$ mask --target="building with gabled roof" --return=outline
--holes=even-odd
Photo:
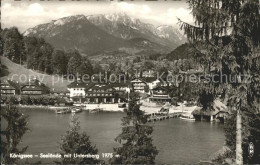
[[[2,83],[1,84],[1,95],[16,95],[20,94],[20,87],[19,83],[11,80],[8,80]]]
[[[132,80],[131,83],[132,83],[134,92],[143,93],[147,92],[146,91],[146,89],[147,87],[149,91],[149,88],[146,82],[141,78],[136,78]]]
[[[34,84],[27,84],[23,85],[21,89],[22,93],[22,95],[42,95],[43,93],[43,89],[39,87]]]
[[[171,102],[171,97],[169,95],[170,89],[166,87],[160,86],[156,87],[151,90],[151,97],[149,97],[149,101],[152,102]]]
[[[146,77],[141,79],[144,81],[145,81],[148,86],[150,90],[156,87],[161,84],[161,81],[155,77]]]
[[[69,95],[70,99],[76,102],[83,102],[85,99],[85,94],[86,96],[85,90],[94,85],[93,83],[86,83],[80,80],[76,80],[78,81],[75,81],[68,85],[67,88],[70,94]]]
[[[130,88],[131,84],[130,82],[124,83],[109,83],[111,84],[103,83],[85,83],[81,81],[75,81],[67,86],[69,91],[70,91],[70,99],[75,102],[80,102],[80,103],[84,102],[89,103],[116,103],[120,96],[120,94],[125,94],[126,92],[130,92]]]
[[[110,85],[103,83],[97,83],[93,85],[86,88],[85,93],[86,102],[91,103],[115,103],[116,93],[115,89]]]
[[[22,86],[21,89],[21,94],[24,95],[46,95],[50,94],[50,89],[46,85],[42,83],[38,80],[36,79],[32,79],[34,80],[29,80],[29,82]]]
[[[117,93],[120,94],[125,94],[130,93],[131,88],[132,90],[132,85],[130,81],[125,81],[127,82],[117,83],[110,83],[109,85],[113,88],[114,88]]]

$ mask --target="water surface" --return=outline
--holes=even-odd
[[[223,124],[217,123],[185,121],[175,118],[148,124],[154,126],[154,130],[153,134],[154,144],[159,151],[159,155],[156,158],[156,163],[176,164],[185,163],[196,163],[201,160],[208,160],[210,155],[219,150],[224,145],[224,137]],[[27,153],[37,154],[42,153],[53,153],[58,152],[58,143],[61,137],[69,127],[69,121],[72,114],[56,115],[53,111],[43,110],[23,110],[24,113],[30,115],[29,124],[30,132],[26,133],[23,139],[22,145],[28,145],[29,147]],[[75,114],[79,117],[81,130],[86,132],[90,137],[92,143],[96,145],[99,150],[99,154],[113,152],[113,148],[120,145],[114,141],[115,137],[121,132],[121,118],[126,114],[119,112],[110,112],[91,114],[86,111],[81,113]],[[40,159],[44,163],[51,163],[54,159]]]

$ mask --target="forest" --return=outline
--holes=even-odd
[[[19,64],[24,65],[29,69],[37,70],[37,71],[48,74],[56,74],[60,75],[82,73],[87,73],[91,75],[95,72],[98,73],[100,68],[96,63],[92,64],[87,57],[82,57],[80,53],[76,49],[67,51],[59,50],[55,50],[52,45],[46,42],[43,38],[29,37],[25,37],[20,33],[16,27],[8,28],[1,30],[1,38],[2,56],[6,57],[14,62]]]

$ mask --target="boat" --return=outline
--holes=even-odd
[[[63,109],[58,109],[56,110],[56,114],[64,114],[72,112],[71,111],[71,109],[69,108],[65,108]]]
[[[103,111],[103,109],[101,108],[96,108],[89,111],[91,113],[95,113]]]
[[[179,118],[183,120],[195,121],[195,119],[193,115],[191,114],[182,114]]]
[[[75,107],[77,108],[74,108],[70,111],[73,113],[77,113],[82,112],[82,108],[81,108]]]
[[[126,103],[118,103],[118,108],[125,108],[126,107]]]

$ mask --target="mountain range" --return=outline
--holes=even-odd
[[[144,23],[138,19],[133,18],[124,13],[118,13],[114,14],[109,14],[91,15],[87,16],[83,15],[70,16],[54,20],[48,23],[38,25],[25,31],[24,36],[34,36],[43,38],[57,49],[61,49],[65,50],[72,49],[77,49],[84,55],[88,55],[101,54],[105,52],[128,50],[127,51],[137,53],[153,52],[168,53],[186,41],[185,37],[181,33],[178,29],[171,26],[162,26],[156,27],[151,24]]]

